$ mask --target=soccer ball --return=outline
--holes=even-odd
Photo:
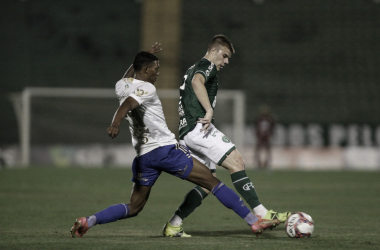
[[[289,237],[294,238],[310,237],[314,230],[314,224],[313,220],[311,216],[303,212],[296,212],[289,216],[286,222],[285,227],[286,232]]]

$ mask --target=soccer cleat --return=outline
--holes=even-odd
[[[252,230],[256,235],[261,234],[262,234],[263,230],[268,229],[266,228],[271,228],[280,223],[278,219],[269,220],[265,219],[263,219],[259,218],[259,220],[251,226]]]
[[[285,223],[287,219],[291,214],[291,212],[289,212],[279,213],[272,210],[268,210],[267,214],[263,217],[263,219],[272,220],[276,219],[280,221],[279,222],[277,225],[281,223]]]
[[[85,217],[81,217],[75,220],[77,221],[74,222],[74,226],[72,227],[70,232],[72,237],[83,237],[83,236],[87,231],[89,228],[87,222],[87,218]]]
[[[169,223],[171,222],[167,222],[164,226],[163,231],[163,236],[170,237],[191,237],[191,235],[187,234],[183,231],[182,224],[182,222],[180,226],[173,226]]]

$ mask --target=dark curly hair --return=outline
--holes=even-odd
[[[133,62],[133,68],[135,72],[137,72],[141,70],[144,66],[148,65],[153,62],[159,60],[156,56],[150,53],[142,51],[137,54],[136,55]]]

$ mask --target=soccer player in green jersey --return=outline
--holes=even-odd
[[[209,44],[206,55],[187,70],[180,87],[179,116],[180,114],[179,131],[180,143],[187,146],[190,150],[192,156],[209,167],[212,173],[216,176],[216,165],[222,166],[230,171],[232,181],[236,189],[249,205],[257,216],[266,219],[277,219],[281,222],[285,222],[291,212],[278,213],[271,210],[267,210],[260,202],[254,186],[245,171],[245,162],[233,143],[220,131],[213,124],[213,111],[215,107],[217,98],[218,84],[217,72],[224,68],[229,62],[230,58],[235,51],[233,46],[229,39],[223,35],[216,35]],[[175,212],[171,219],[165,224],[163,231],[163,236],[176,237],[192,237],[183,231],[182,225],[182,221],[196,209],[208,195],[209,191],[199,186],[195,186],[186,196],[183,202]]]

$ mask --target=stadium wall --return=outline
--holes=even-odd
[[[355,170],[380,171],[380,151],[378,147],[348,147],[344,148],[338,147],[317,148],[303,147],[281,147],[275,146],[272,152],[272,161],[270,165],[270,169],[277,170],[328,170],[336,171],[341,170]],[[97,144],[74,146],[57,145],[48,147],[44,146],[36,146],[31,149],[31,160],[35,163],[31,166],[68,167],[83,167],[92,168],[107,167],[130,168],[133,160],[136,155],[135,151],[129,142],[128,144],[106,145]],[[19,168],[25,166],[20,165],[21,153],[20,149],[17,145],[5,147],[1,152],[1,158],[8,164],[4,167],[11,168]],[[254,158],[254,146],[246,146],[238,149],[243,156],[248,169],[255,169]]]

